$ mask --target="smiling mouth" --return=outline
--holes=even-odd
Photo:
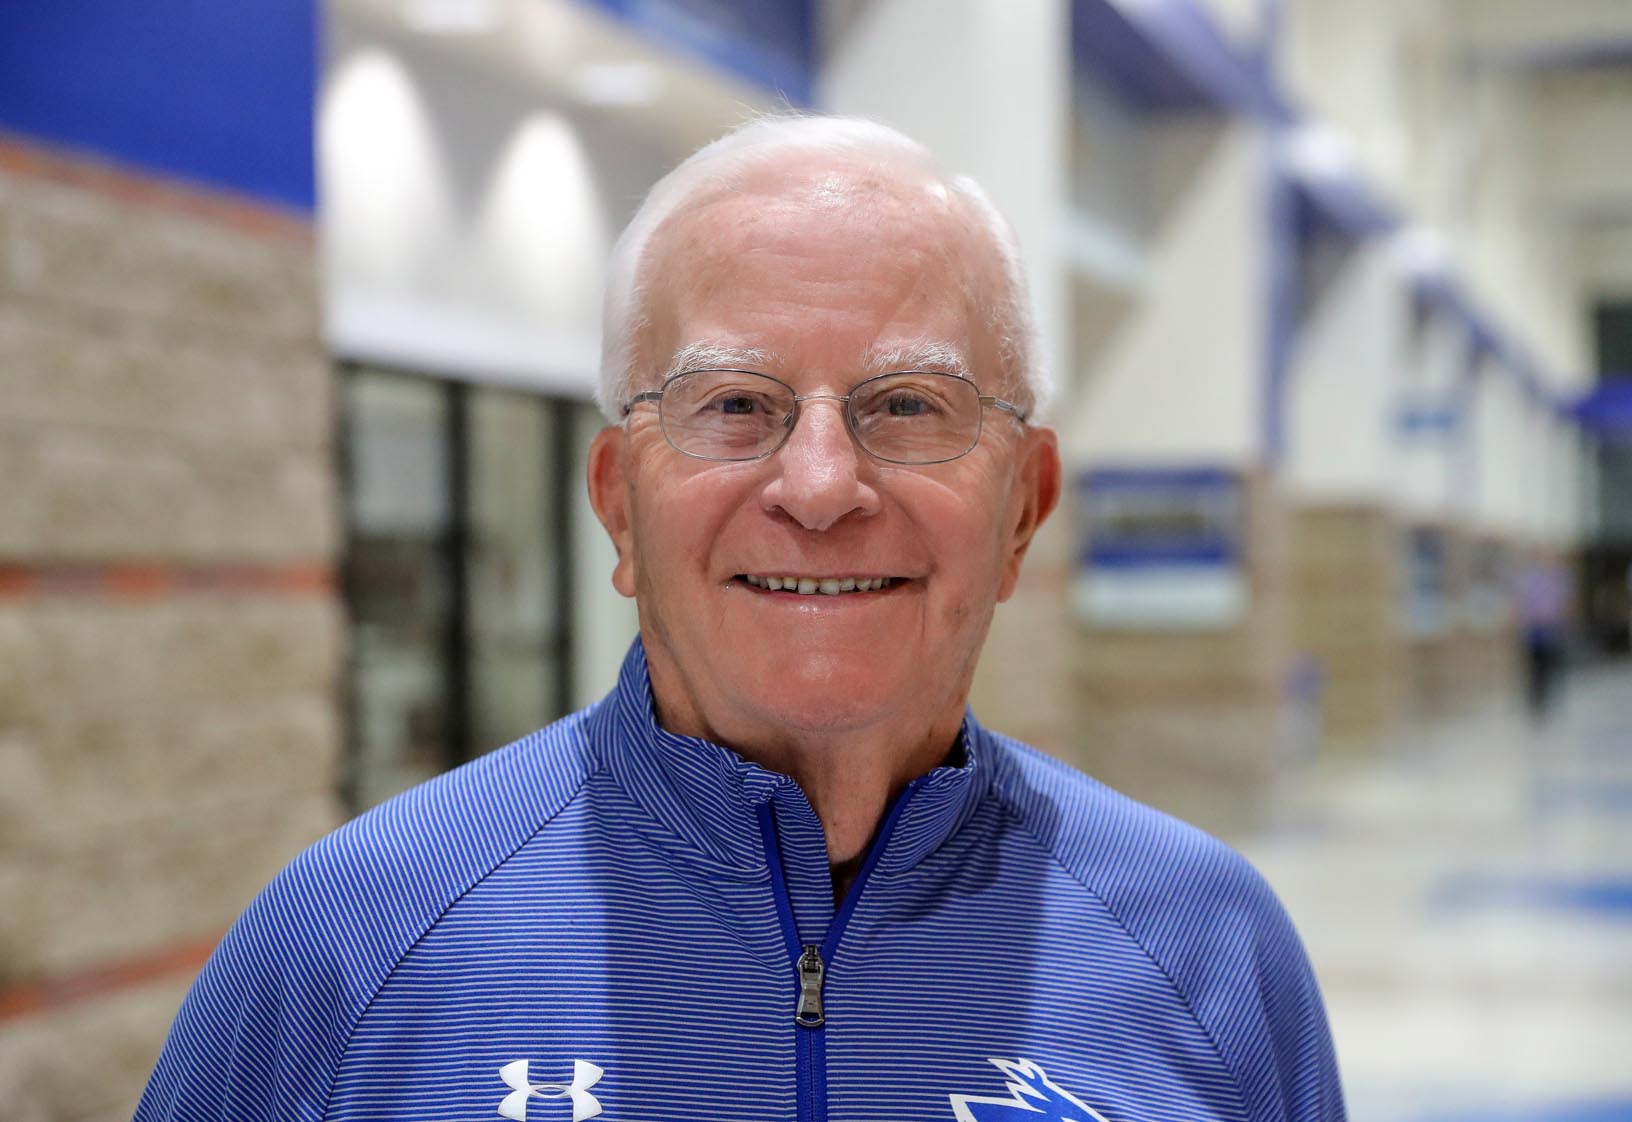
[[[897,577],[861,578],[848,577],[840,578],[828,578],[785,576],[765,576],[754,574],[739,574],[737,579],[755,588],[766,591],[782,591],[808,596],[820,595],[835,596],[851,593],[883,591],[905,579]]]

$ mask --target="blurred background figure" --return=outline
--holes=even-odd
[[[1568,608],[1570,598],[1569,577],[1562,564],[1543,556],[1535,555],[1530,558],[1520,573],[1517,590],[1519,621],[1525,665],[1525,700],[1531,716],[1538,721],[1545,718],[1554,703],[1564,675],[1566,655]]]
[[[1625,0],[806,0],[5,0],[0,9],[0,1112],[10,1122],[99,1122],[128,1116],[187,983],[250,892],[339,820],[601,696],[635,627],[584,494],[583,454],[597,427],[598,304],[609,238],[664,169],[747,114],[802,107],[879,117],[986,184],[1023,241],[1071,488],[993,629],[973,699],[984,719],[1139,797],[1224,835],[1264,868],[1307,936],[1358,1122],[1632,1118],[1632,291],[1632,2]],[[1543,724],[1526,721],[1521,644],[1535,622],[1581,657]]]

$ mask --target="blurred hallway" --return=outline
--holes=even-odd
[[[1632,675],[1624,661],[1576,671],[1550,721],[1537,728],[1512,699],[1492,703],[1406,739],[1370,762],[1325,760],[1287,785],[1276,829],[1244,848],[1276,886],[1302,931],[1326,993],[1353,1117],[1371,1122],[1607,1122],[1632,1118],[1632,710]]]

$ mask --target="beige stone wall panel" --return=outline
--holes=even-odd
[[[1408,646],[1409,683],[1408,695],[1413,715],[1423,720],[1432,720],[1459,713],[1466,709],[1473,695],[1467,677],[1466,660],[1460,650],[1461,644],[1455,634],[1437,637],[1412,640]]]
[[[1279,769],[1283,734],[1280,713],[1261,704],[1211,706],[1199,711],[1176,703],[1166,708],[1121,715],[1102,713],[1089,716],[1091,732],[1083,742],[1077,766],[1120,792],[1227,838],[1261,826]]]
[[[0,916],[0,958],[6,973],[0,984],[12,985],[59,977],[223,932],[259,889],[297,853],[333,827],[339,819],[332,788],[325,784],[308,791],[274,796],[245,787],[203,806],[173,805],[171,814],[136,831],[102,831],[99,845],[88,844],[65,850],[8,851],[0,861],[0,898],[28,902]],[[65,817],[77,813],[71,802],[59,803]]]
[[[1291,609],[1295,649],[1318,664],[1322,673],[1321,730],[1323,745],[1349,753],[1381,750],[1398,728],[1405,715],[1407,660],[1402,656],[1401,571],[1402,531],[1386,508],[1356,504],[1302,505],[1292,511]]]
[[[1229,835],[1260,825],[1285,754],[1287,673],[1291,656],[1292,538],[1284,501],[1268,478],[1250,473],[1244,477],[1247,502],[1244,535],[1249,601],[1244,617],[1233,626],[1220,630],[1188,631],[1109,629],[1077,625],[1070,653],[1077,715],[1073,763],[1117,789],[1210,830]]]
[[[1267,641],[1259,626],[1210,632],[1144,632],[1083,629],[1071,655],[1075,673],[1084,680],[1104,678],[1114,681],[1137,677],[1170,685],[1223,674],[1258,680],[1276,680],[1284,665],[1283,653]]]
[[[341,820],[334,793],[340,736],[335,698],[339,680],[340,618],[332,599],[265,596],[188,596],[130,604],[73,598],[21,601],[0,605],[0,664],[16,670],[0,677],[0,765],[9,780],[0,790],[0,901],[0,960],[11,977],[55,974],[222,928],[265,880],[294,853]]]
[[[971,703],[980,719],[990,727],[1059,756],[1071,743],[1070,727],[1074,718],[1067,685],[1071,624],[1063,609],[1063,577],[1039,570],[1022,582],[1009,602],[999,606],[985,646],[971,693]]]
[[[0,720],[44,724],[59,707],[95,705],[104,709],[160,703],[184,705],[194,699],[248,698],[256,695],[338,690],[342,620],[338,605],[326,597],[198,596],[126,603],[67,598],[0,604],[1,664],[8,667],[5,710],[0,710]]]
[[[308,346],[319,334],[320,304],[311,243],[257,235],[162,208],[134,207],[98,192],[29,180],[0,172],[0,290],[12,296],[33,296],[169,322],[207,326],[231,332]]]
[[[997,608],[971,689],[971,703],[979,718],[991,728],[1024,741],[1057,756],[1067,757],[1073,740],[1076,716],[1071,696],[1069,659],[1074,628],[1068,606],[1072,531],[1067,510],[1061,509],[1042,525],[1032,543],[1013,597]]]
[[[315,338],[302,344],[239,336],[42,301],[12,298],[0,303],[0,400],[6,400],[6,421],[17,424],[139,431],[227,449],[242,447],[297,450],[327,458],[333,435],[332,372]]]
[[[9,1021],[0,1021],[0,1096],[8,1122],[128,1122],[158,1054],[159,1047],[192,978],[166,978],[92,1000]]]
[[[208,817],[235,814],[246,799],[277,803],[315,791],[338,788],[338,715],[328,693],[314,692],[154,701],[115,706],[98,705],[94,699],[54,712],[44,722],[9,727],[0,745],[0,773],[8,777],[5,792],[0,795],[0,851],[48,859],[85,855],[123,846],[129,838],[154,839],[182,820],[187,834]]]
[[[0,138],[0,1015],[0,1116],[25,1122],[128,1118],[189,977],[177,976],[281,865],[336,823],[342,610],[325,578],[340,548],[333,443],[333,375],[323,349],[314,241],[305,222],[254,203],[150,179]],[[158,969],[166,980],[129,984]]]
[[[337,550],[336,484],[329,461],[304,454],[182,442],[173,438],[117,430],[0,423],[0,471],[16,471],[0,491],[0,556],[21,560],[56,561],[117,560],[276,563],[327,559]]]

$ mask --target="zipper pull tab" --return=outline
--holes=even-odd
[[[817,945],[806,945],[796,966],[800,990],[800,994],[795,1014],[796,1025],[812,1029],[821,1027],[826,1023],[822,1003],[822,990],[825,974],[825,967]]]

